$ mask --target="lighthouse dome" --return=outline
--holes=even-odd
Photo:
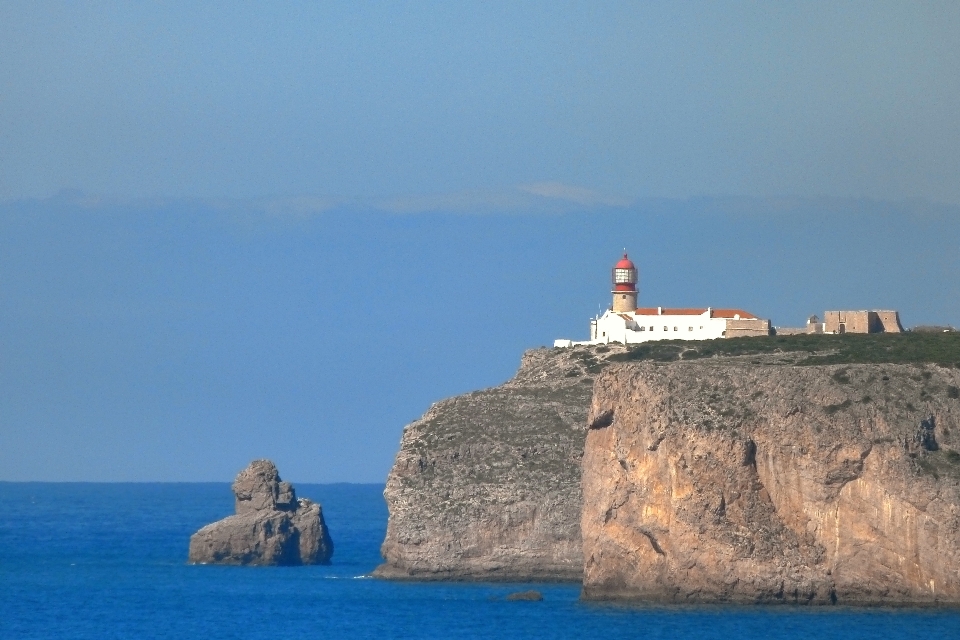
[[[624,252],[623,258],[617,262],[614,268],[617,269],[624,269],[635,270],[635,266],[633,262],[629,259],[627,254]]]

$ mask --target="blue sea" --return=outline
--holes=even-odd
[[[380,561],[379,549],[388,519],[380,485],[298,485],[298,494],[321,501],[336,546],[333,565],[322,567],[259,568],[186,565],[188,538],[198,527],[233,513],[233,498],[228,484],[166,484],[0,483],[0,639],[85,638],[101,640],[115,638],[474,638],[686,638],[841,638],[848,640],[883,638],[960,639],[960,610],[926,610],[769,607],[634,607],[579,602],[577,585],[391,583],[366,577]],[[532,588],[542,591],[543,602],[514,602],[503,600],[508,593]]]

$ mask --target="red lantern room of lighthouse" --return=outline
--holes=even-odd
[[[623,258],[612,268],[613,299],[612,311],[619,313],[629,312],[633,314],[637,310],[637,269],[625,252]]]

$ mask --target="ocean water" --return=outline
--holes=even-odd
[[[531,638],[787,638],[846,639],[887,638],[960,639],[960,610],[873,609],[773,607],[630,607],[579,602],[577,585],[392,583],[364,577],[377,565],[387,515],[380,485],[298,485],[298,494],[321,501],[335,544],[334,564],[326,567],[273,568],[194,566],[185,564],[189,535],[199,527],[233,512],[229,484],[100,484],[0,483],[0,638],[198,638]],[[529,588],[542,590],[544,602],[510,602],[503,599],[508,593]]]

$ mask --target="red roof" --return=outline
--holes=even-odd
[[[633,262],[629,260],[628,255],[624,252],[623,258],[617,262],[614,268],[617,269],[635,269],[635,266]]]
[[[755,315],[740,309],[713,309],[711,317],[722,318],[733,318],[736,314],[742,319],[757,319]]]
[[[706,312],[707,308],[662,308],[662,315],[700,315]],[[658,315],[658,308],[639,308],[635,311],[637,315]]]
[[[648,316],[667,315],[703,315],[707,310],[707,308],[662,308],[662,313],[658,315],[658,308],[638,308],[635,313],[638,315]],[[741,319],[756,319],[755,315],[740,309],[711,309],[711,318],[734,318],[735,315],[739,315]]]

